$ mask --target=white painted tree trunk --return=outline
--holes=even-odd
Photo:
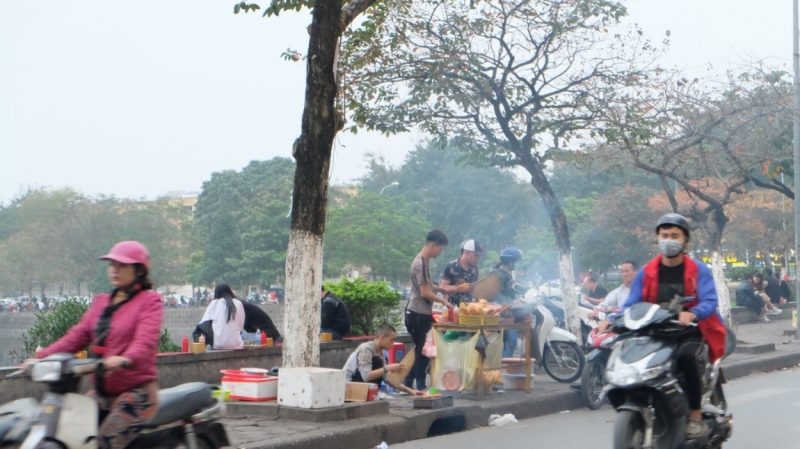
[[[731,325],[731,302],[730,293],[725,280],[723,268],[722,256],[719,250],[712,250],[712,272],[714,279],[715,287],[717,291],[718,299],[718,309],[726,325]]]
[[[558,262],[560,277],[562,288],[562,298],[565,310],[565,318],[567,329],[572,333],[581,341],[582,336],[580,318],[578,308],[578,299],[575,288],[574,270],[571,252],[564,253],[559,248],[558,255]]]
[[[323,255],[323,239],[306,231],[292,230],[287,251],[286,271],[284,324],[285,328],[285,337],[283,349],[283,367],[288,368],[316,367],[320,365],[319,339],[321,316],[321,294]]]

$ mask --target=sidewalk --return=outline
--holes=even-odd
[[[437,410],[413,410],[408,396],[397,396],[390,404],[389,414],[348,421],[313,423],[267,418],[229,417],[223,420],[233,447],[251,449],[299,449],[323,447],[327,449],[369,449],[384,441],[391,444],[425,438],[433,435],[487,426],[489,415],[511,413],[521,419],[568,411],[584,407],[581,396],[564,384],[555,382],[540,369],[536,374],[534,390],[530,395],[513,390],[502,394],[496,392],[481,403],[468,396],[456,395],[454,407]],[[784,329],[791,329],[791,319],[776,319],[769,323],[742,324],[734,327],[740,347],[750,347],[754,345],[775,344],[775,350],[760,354],[734,353],[723,362],[724,371],[729,380],[763,371],[793,367],[800,364],[800,344],[790,343],[793,337],[783,336]]]

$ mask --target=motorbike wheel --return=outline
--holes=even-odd
[[[622,410],[617,413],[614,428],[614,449],[641,449],[643,446],[645,427],[643,420],[639,413],[629,410]]]
[[[197,439],[197,449],[217,449],[212,444],[208,442],[203,438],[198,436]],[[175,449],[188,449],[188,446],[186,442],[182,442],[176,446]]]
[[[606,384],[605,379],[605,364],[595,359],[587,363],[583,371],[581,378],[581,393],[585,400],[589,409],[594,410],[600,409],[606,401],[606,396],[604,390]]]
[[[547,374],[557,381],[565,383],[571,383],[580,378],[585,364],[585,358],[582,350],[577,344],[572,342],[557,341],[549,344],[545,345],[542,365]],[[559,366],[558,360],[560,360],[562,366]]]

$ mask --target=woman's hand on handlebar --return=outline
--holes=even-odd
[[[602,334],[606,333],[608,329],[611,325],[612,324],[610,321],[606,320],[605,321],[601,321],[598,325],[598,334]]]
[[[103,364],[108,373],[112,373],[124,369],[128,368],[132,366],[132,362],[130,359],[120,356],[113,356],[104,360]]]
[[[691,324],[695,321],[697,317],[694,313],[686,311],[680,313],[678,317],[678,321],[683,325],[687,326]]]

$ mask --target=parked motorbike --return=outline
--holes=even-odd
[[[543,304],[541,299],[537,296],[525,296],[524,302],[530,304],[533,308],[521,309],[532,314],[532,329],[531,354],[550,376],[558,382],[570,383],[580,378],[585,362],[585,358],[576,336],[569,332],[556,326],[556,321],[553,315]]]
[[[0,447],[12,447],[24,449],[96,449],[99,411],[95,400],[77,393],[81,377],[102,370],[102,361],[95,359],[76,359],[72,354],[55,354],[33,364],[30,370],[31,379],[47,386],[47,390],[40,405],[34,398],[21,399],[0,406]],[[161,449],[217,449],[230,444],[223,426],[218,421],[224,406],[221,399],[212,398],[212,388],[207,383],[197,382],[159,391],[159,409],[137,439],[128,445],[128,449],[156,448]],[[6,377],[18,377],[28,371],[19,371]]]
[[[677,346],[675,342],[677,338],[699,331],[696,326],[685,326],[676,321],[679,311],[691,298],[676,298],[667,310],[655,304],[641,303],[632,306],[614,320],[614,331],[622,335],[622,339],[615,344],[607,365],[606,376],[609,383],[608,398],[617,411],[614,430],[614,449],[642,448],[665,449],[720,449],[725,441],[731,437],[733,418],[729,411],[722,387],[725,379],[720,367],[720,360],[706,365],[702,403],[702,415],[710,430],[706,436],[686,441],[685,428],[688,411],[688,403],[682,389],[678,385],[680,375],[672,363]]]
[[[612,346],[618,340],[619,335],[612,332],[607,332],[600,334],[598,328],[594,328],[588,336],[586,347],[592,351],[586,356],[586,364],[581,377],[581,393],[585,400],[589,409],[594,410],[600,409],[606,400],[606,365],[612,350]]]

